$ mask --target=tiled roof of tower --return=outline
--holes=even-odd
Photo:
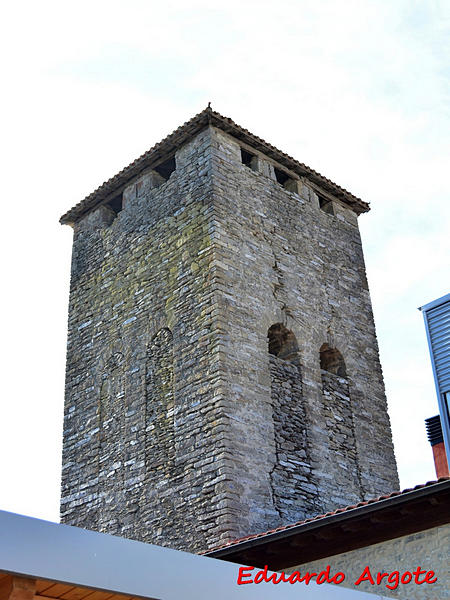
[[[113,177],[108,180],[62,216],[60,220],[61,224],[72,224],[84,214],[106,201],[119,189],[124,187],[129,181],[145,169],[155,164],[165,156],[173,152],[207,126],[211,125],[227,133],[249,145],[297,174],[305,177],[349,206],[358,214],[369,211],[368,204],[306,165],[296,160],[240,126],[230,119],[207,107],[172,133],[139,157]]]
[[[222,550],[236,547],[243,543],[268,537],[274,534],[291,530],[306,524],[324,520],[330,517],[343,513],[349,513],[357,509],[371,505],[380,505],[385,501],[387,501],[399,496],[405,497],[414,492],[435,486],[448,485],[450,482],[450,477],[443,477],[439,479],[414,486],[416,487],[395,491],[387,495],[383,495],[366,501],[362,501],[357,504],[335,509],[336,510],[307,519],[276,528],[271,530],[251,535],[214,547],[201,554],[207,555],[216,556],[216,553]]]

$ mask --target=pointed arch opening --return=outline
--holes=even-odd
[[[345,362],[343,357],[339,350],[335,348],[331,348],[328,344],[324,343],[320,349],[320,364],[321,370],[323,370],[338,376],[346,378],[347,376],[347,372]]]

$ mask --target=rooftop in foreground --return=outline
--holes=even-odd
[[[278,586],[236,585],[238,568],[233,564],[196,555],[113,536],[0,511],[0,599],[5,600],[179,600],[209,600],[212,596],[217,600],[282,600],[297,599],[300,593],[303,600],[370,600],[373,595],[328,584],[308,586],[302,584]]]
[[[340,508],[328,513],[271,530],[239,539],[208,551],[205,555],[230,561],[258,566],[268,564],[272,570],[297,565],[362,547],[450,523],[450,478],[446,477],[436,481],[432,481],[353,505]]]

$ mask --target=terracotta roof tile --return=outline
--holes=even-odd
[[[336,510],[322,514],[284,526],[271,530],[251,535],[231,541],[225,544],[220,545],[201,553],[202,554],[208,554],[214,551],[234,546],[245,541],[261,538],[270,534],[280,531],[285,531],[303,524],[314,521],[320,520],[333,515],[349,511],[360,507],[379,502],[401,495],[405,495],[413,491],[437,484],[444,481],[449,481],[450,477],[442,477],[437,480],[429,481],[424,484],[419,484],[411,488],[407,488],[403,490],[396,490],[387,495],[382,495],[378,497],[370,499],[366,501],[362,501],[355,505],[351,505],[344,507],[337,508]]]
[[[296,173],[300,176],[304,176],[314,183],[349,205],[359,214],[369,210],[368,204],[314,170],[256,136],[230,119],[207,107],[131,163],[114,176],[105,182],[61,217],[60,222],[64,224],[72,224],[84,214],[108,199],[120,190],[132,179],[145,169],[155,164],[165,156],[173,152],[197,133],[209,125],[214,126],[245,142]]]

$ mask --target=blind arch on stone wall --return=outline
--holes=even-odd
[[[269,354],[273,355],[281,359],[291,362],[298,362],[298,352],[299,350],[297,341],[295,335],[281,323],[277,323],[269,327],[267,336],[268,342],[268,348]]]
[[[319,352],[320,358],[320,369],[339,376],[346,378],[347,376],[347,372],[345,362],[343,357],[340,351],[336,348],[332,348],[325,342],[321,347]]]
[[[322,386],[321,422],[326,424],[327,441],[325,439],[322,448],[322,460],[327,473],[331,478],[330,483],[334,494],[346,499],[349,504],[357,503],[365,497],[361,482],[355,434],[354,410],[350,388],[345,362],[341,352],[336,348],[325,343],[319,348]],[[330,510],[328,503],[324,508]]]
[[[147,354],[146,377],[146,465],[151,470],[167,470],[161,466],[170,463],[174,456],[174,368],[173,335],[169,328],[163,327],[152,338],[149,344]]]
[[[274,508],[280,516],[281,522],[292,522],[306,518],[317,512],[316,499],[318,495],[310,466],[307,435],[307,419],[302,389],[301,368],[298,343],[294,333],[281,323],[274,323],[268,330],[267,336],[269,361],[270,386],[274,439],[275,460],[270,472],[270,481]]]
[[[174,386],[174,352],[173,335],[169,328],[164,327],[155,333],[148,344],[147,350],[145,380],[145,480],[142,487],[140,507],[140,520],[148,531],[159,531],[165,540],[174,539],[177,520],[177,515],[174,503],[176,498],[174,494],[175,467]]]
[[[147,383],[152,383],[156,386],[155,390],[159,387],[165,397],[173,392],[173,335],[169,328],[164,327],[154,334],[150,342],[148,350],[147,377]]]

